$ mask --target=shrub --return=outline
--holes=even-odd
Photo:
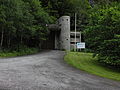
[[[39,49],[35,48],[29,48],[25,46],[21,47],[23,46],[19,47],[19,49],[15,51],[14,49],[14,51],[8,50],[4,50],[0,52],[0,57],[6,57],[19,56],[33,54],[39,52]]]
[[[112,39],[110,40],[105,40],[101,46],[100,47],[100,52],[98,56],[99,61],[102,62],[112,65],[114,65],[119,66],[120,64],[120,39]]]
[[[100,6],[94,7],[89,16],[88,26],[87,24],[86,29],[84,33],[85,35],[85,40],[88,48],[94,50],[94,52],[98,55],[98,59],[99,61],[107,64],[110,65],[120,66],[120,36],[119,38],[120,32],[120,3],[113,3],[112,5],[108,6],[103,6],[105,7]]]

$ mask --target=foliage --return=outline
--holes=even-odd
[[[39,0],[42,2],[42,6],[46,8],[46,9],[50,14],[51,15],[57,18],[58,18],[65,15],[69,15],[71,18],[71,29],[74,29],[74,16],[76,12],[77,14],[77,29],[79,30],[83,30],[84,27],[83,26],[86,22],[87,24],[88,11],[91,7],[90,6],[88,0],[45,0],[47,1],[43,0]]]
[[[120,64],[120,56],[119,58],[120,54],[120,38],[114,38],[116,39],[106,40],[104,41],[100,47],[100,52],[98,56],[100,62],[104,62],[108,64],[119,66]]]
[[[53,21],[52,17],[42,8],[41,3],[39,0],[0,0],[0,28],[1,26],[0,33],[0,41],[1,49],[4,48],[11,48],[15,46],[16,45],[22,45],[22,44],[33,47],[39,47],[39,45],[41,41],[46,39],[46,35],[48,34],[48,29],[46,28],[46,24],[52,23]],[[32,46],[31,44],[32,42]],[[38,42],[35,42],[36,41]]]
[[[23,47],[25,48],[21,47],[23,48],[19,48],[19,51],[14,50],[16,51],[11,50],[13,51],[5,50],[1,51],[0,53],[0,57],[10,57],[17,56],[28,55],[36,53],[40,52],[39,51],[37,48],[33,48]]]
[[[98,55],[99,57],[99,61],[102,62],[112,65],[120,65],[119,48],[120,50],[119,44],[120,46],[120,39],[115,37],[119,35],[120,35],[120,29],[119,31],[120,25],[120,3],[113,3],[110,5],[103,6],[99,5],[101,6],[96,6],[92,9],[90,14],[89,17],[89,21],[87,27],[86,25],[86,29],[84,33],[85,35],[85,40],[87,44],[87,47],[90,49],[94,50],[95,53],[100,54]]]
[[[64,58],[65,61],[69,64],[78,69],[86,71],[92,74],[93,74],[103,77],[112,79],[117,80],[119,80],[120,82],[120,76],[119,78],[120,74],[120,69],[118,68],[119,69],[115,68],[109,68],[103,65],[101,65],[96,59],[98,58],[92,58],[92,53],[86,53],[72,52],[68,52],[66,56]]]

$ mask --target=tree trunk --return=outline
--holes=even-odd
[[[21,38],[20,41],[22,45],[23,42],[23,38],[21,34]]]
[[[10,31],[9,32],[8,41],[8,42],[7,44],[9,49],[11,42]]]
[[[0,47],[1,46],[0,48],[2,49],[4,37],[4,31],[2,27],[1,39]]]
[[[11,42],[11,38],[9,36],[8,45],[8,49],[10,46]]]

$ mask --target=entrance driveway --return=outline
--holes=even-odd
[[[115,81],[107,79],[93,75],[91,75],[83,71],[81,71],[71,67],[68,65],[63,61],[63,56],[66,54],[62,51],[57,51],[51,50],[53,51],[45,51],[38,54],[34,55],[19,57],[3,59],[0,59],[0,90],[120,90],[120,82]]]

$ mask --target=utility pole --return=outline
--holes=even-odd
[[[81,37],[81,30],[80,33],[80,44],[82,42]],[[81,47],[80,50],[81,52]]]
[[[74,50],[76,53],[76,17],[77,19],[76,15],[77,16],[75,12],[75,41]]]

